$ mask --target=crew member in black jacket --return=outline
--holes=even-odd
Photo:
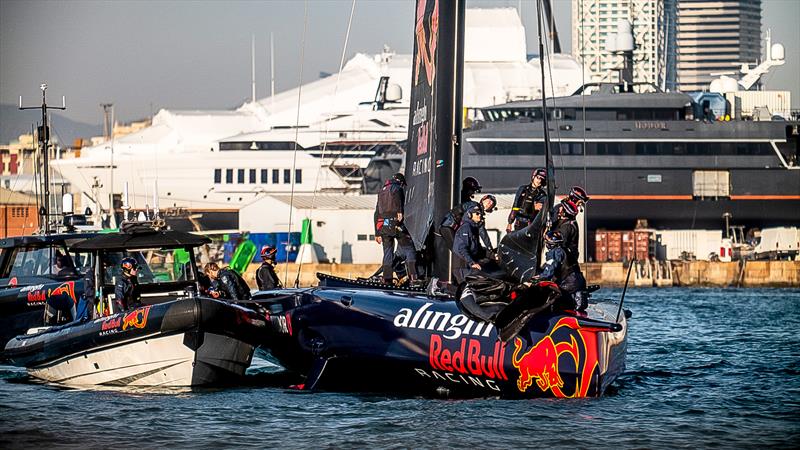
[[[581,311],[586,309],[588,301],[586,294],[586,281],[577,264],[570,262],[567,251],[563,248],[565,241],[560,232],[556,230],[549,230],[544,236],[547,249],[545,256],[545,263],[540,273],[533,280],[550,280],[556,283],[567,298],[571,299],[577,310]]]
[[[454,275],[458,283],[464,283],[466,276],[477,271],[489,271],[485,266],[492,263],[491,259],[487,253],[486,249],[481,245],[480,230],[483,225],[484,215],[483,209],[480,205],[476,204],[465,212],[462,222],[455,236],[452,252],[460,259],[462,264],[457,268],[454,269]]]
[[[131,257],[124,257],[120,263],[120,275],[117,280],[115,286],[114,313],[138,307],[142,305],[140,300],[139,287],[137,275],[138,275],[139,265],[135,258]]]
[[[211,280],[211,285],[210,292],[219,292],[219,298],[227,299],[232,301],[247,300],[251,297],[249,287],[241,276],[229,267],[221,268],[215,263],[207,263],[203,271],[208,275]]]
[[[531,179],[531,183],[519,187],[516,193],[514,202],[508,218],[507,232],[524,228],[532,222],[536,215],[542,208],[547,199],[547,174],[545,169],[537,168],[532,172]]]
[[[279,289],[283,287],[281,282],[274,268],[277,249],[269,245],[264,245],[261,250],[260,254],[263,262],[256,272],[256,280],[259,290]]]
[[[404,189],[406,184],[404,174],[397,173],[386,181],[378,196],[374,218],[376,237],[376,241],[383,246],[382,274],[385,284],[393,284],[393,264],[396,239],[399,248],[404,255],[408,277],[413,281],[417,279],[416,264],[416,254],[412,239],[403,222],[404,212],[405,193]]]

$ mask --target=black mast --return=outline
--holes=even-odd
[[[546,98],[545,61],[544,55],[543,32],[544,26],[543,19],[544,13],[542,4],[549,4],[548,0],[538,0],[537,5],[538,32],[539,54],[541,78],[543,130],[545,153],[545,165],[548,181],[547,185],[548,195],[547,203],[540,213],[540,216],[549,217],[549,210],[553,207],[555,190],[555,183],[554,170],[552,162],[551,145],[548,121],[548,114]]]
[[[50,195],[49,172],[49,142],[50,132],[48,122],[46,95],[47,84],[43,82],[40,86],[42,93],[42,102],[41,106],[22,107],[22,96],[19,97],[19,110],[37,109],[41,109],[42,115],[42,123],[38,128],[38,141],[42,150],[43,158],[43,202],[39,212],[40,222],[40,226],[45,234],[49,234],[50,230],[49,218],[50,212]],[[66,110],[64,97],[62,97],[62,107],[50,107],[51,109]]]
[[[433,229],[460,198],[461,136],[463,108],[462,86],[463,82],[463,56],[465,0],[416,0],[414,56],[412,70],[408,149],[406,153],[405,172],[407,184],[404,221],[418,250],[425,248],[431,257],[433,275],[446,280],[450,273],[450,249],[433,246]]]

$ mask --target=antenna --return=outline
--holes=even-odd
[[[27,107],[23,106],[22,95],[19,96],[19,110],[37,109],[41,109],[42,115],[42,124],[38,128],[38,141],[42,149],[44,178],[43,183],[43,205],[39,212],[40,220],[40,226],[45,234],[49,234],[50,230],[49,218],[50,212],[50,194],[49,163],[48,159],[49,153],[49,145],[50,129],[49,131],[46,97],[47,84],[43,83],[39,85],[42,92],[42,102],[41,106],[31,106]],[[50,107],[51,109],[66,110],[65,96],[62,96],[62,107]]]
[[[256,103],[256,87],[255,64],[255,34],[252,34],[251,37],[251,98],[252,102]]]

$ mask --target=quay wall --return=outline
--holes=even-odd
[[[629,285],[642,287],[653,286],[713,287],[800,287],[800,261],[748,261],[742,265],[738,262],[679,261],[654,263],[647,262],[635,264]],[[303,264],[300,273],[300,286],[311,286],[317,284],[316,272],[321,272],[347,278],[370,277],[378,268],[378,264],[318,264]],[[624,285],[627,272],[627,264],[611,262],[595,263],[582,263],[582,268],[589,284],[599,284],[604,287],[620,287]],[[293,285],[298,272],[298,264],[288,264],[288,285]],[[251,286],[255,286],[254,274],[259,264],[251,264],[245,275],[245,279]],[[276,268],[278,275],[284,281],[286,264],[279,264]]]

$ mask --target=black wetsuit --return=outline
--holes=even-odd
[[[256,280],[259,290],[279,289],[283,287],[281,281],[276,273],[273,265],[265,261],[258,269],[256,273]]]
[[[508,223],[514,225],[514,230],[518,230],[523,228],[530,224],[536,216],[538,212],[535,208],[536,203],[544,204],[547,199],[547,192],[544,185],[534,188],[530,183],[519,187],[516,193],[512,209],[508,217]]]

